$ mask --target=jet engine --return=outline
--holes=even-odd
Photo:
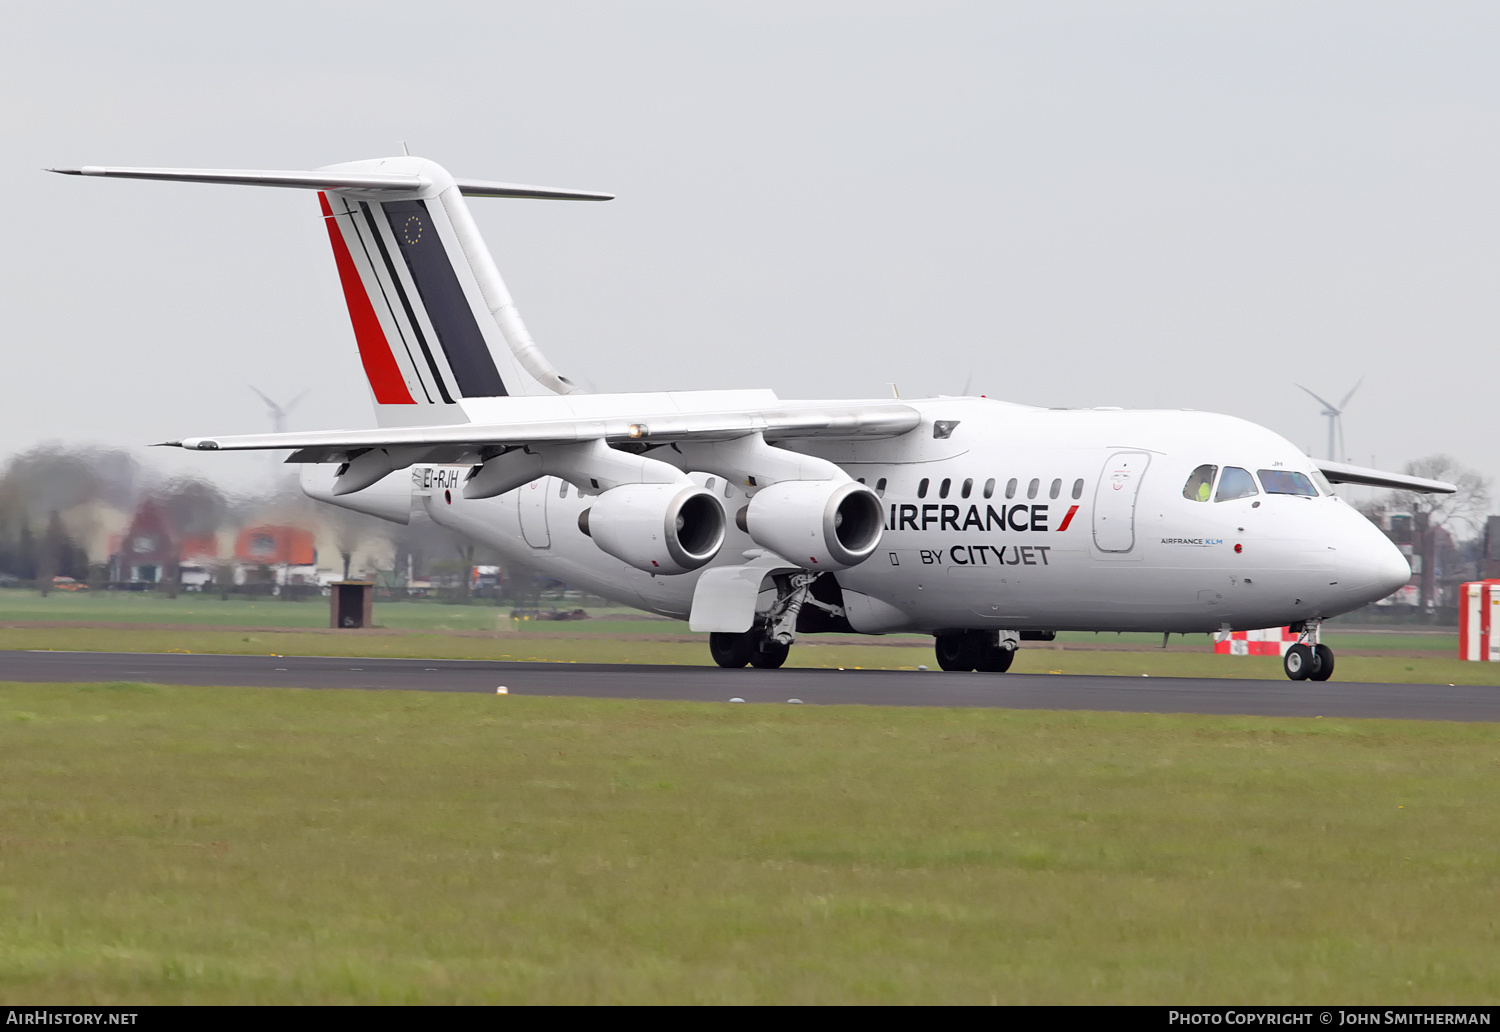
[[[725,512],[714,495],[699,486],[683,483],[663,484],[627,484],[607,490],[579,516],[579,528],[605,552],[643,571],[661,574],[681,574],[704,566],[714,558],[724,541],[726,526]]]
[[[809,571],[854,567],[868,558],[877,549],[884,527],[883,509],[877,495],[865,485],[850,481],[806,481],[790,480],[774,483],[757,491],[736,517],[737,524],[759,544]]]

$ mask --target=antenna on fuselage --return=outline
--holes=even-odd
[[[1363,375],[1344,397],[1340,403],[1336,406],[1300,384],[1296,385],[1325,407],[1321,414],[1328,420],[1328,438],[1326,458],[1332,461],[1343,461],[1345,446],[1342,425],[1342,412],[1363,382]]]

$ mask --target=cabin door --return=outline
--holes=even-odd
[[[1097,484],[1093,509],[1093,530],[1095,545],[1101,551],[1111,553],[1129,553],[1135,545],[1135,513],[1141,480],[1149,463],[1149,456],[1145,451],[1116,452],[1107,461]]]

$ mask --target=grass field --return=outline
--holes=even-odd
[[[1495,725],[849,707],[743,706],[422,694],[118,686],[0,686],[0,1002],[858,1002],[1493,1003],[1500,999],[1500,819]]]
[[[328,603],[321,599],[293,602],[239,599],[221,600],[216,595],[184,594],[175,599],[144,592],[55,592],[44,598],[32,590],[0,590],[0,623],[142,623],[260,628],[323,629],[328,627]],[[486,603],[448,604],[435,601],[381,601],[375,607],[375,623],[382,628],[419,631],[525,632],[573,637],[593,635],[688,635],[686,622],[651,616],[625,607],[592,611],[593,620],[560,622],[511,620],[512,607]],[[1324,640],[1339,649],[1420,651],[1452,656],[1457,652],[1457,633],[1440,630],[1416,629],[1403,633],[1373,631],[1351,624],[1347,630],[1332,622],[1325,630]],[[1161,635],[1064,632],[1058,639],[1065,643],[1140,646],[1159,646]],[[1208,646],[1207,635],[1173,636],[1172,645]],[[931,640],[922,635],[895,635],[889,639],[907,639],[926,645]]]
[[[269,598],[254,600],[239,598],[224,600],[213,594],[185,593],[174,599],[148,592],[54,592],[45,598],[30,590],[0,590],[0,623],[50,621],[159,623],[296,628],[328,628],[330,607],[326,598],[292,602]],[[510,623],[511,606],[477,605],[450,605],[424,601],[381,602],[377,609],[377,621],[386,627],[416,630],[464,630],[489,631]]]

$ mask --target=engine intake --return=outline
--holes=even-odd
[[[662,574],[680,574],[702,567],[713,559],[723,542],[726,528],[725,512],[713,494],[693,484],[625,484],[602,493],[592,507],[579,514],[579,528],[605,552],[643,571]]]
[[[867,486],[851,481],[782,481],[758,490],[737,517],[737,523],[759,544],[795,564],[810,570],[849,568],[865,561],[877,548],[885,525],[879,497]]]

